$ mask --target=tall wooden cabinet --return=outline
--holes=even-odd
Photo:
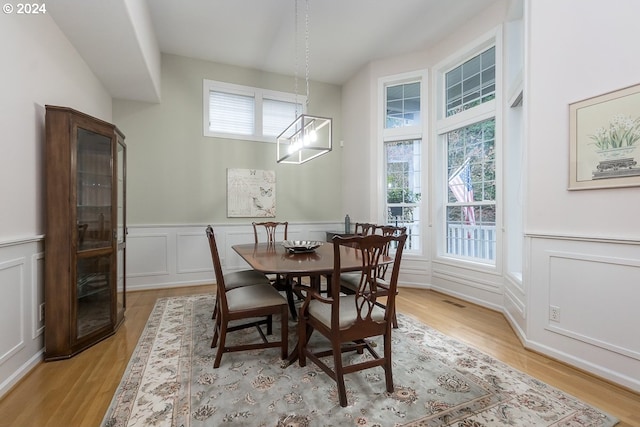
[[[45,263],[45,361],[68,358],[114,333],[123,320],[125,308],[126,195],[126,147],[123,135],[114,125],[66,107],[46,106],[46,145],[45,150],[46,210]]]

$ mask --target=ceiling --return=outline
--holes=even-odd
[[[297,71],[299,78],[305,77],[305,0],[298,0],[298,32],[296,38],[295,23],[295,0],[147,0],[144,17],[150,19],[149,34],[161,52],[290,75]],[[341,85],[366,64],[374,60],[428,48],[496,0],[309,0],[309,79]],[[57,0],[46,5],[49,13],[114,97],[146,100],[151,95],[136,93],[150,90],[150,85],[139,80],[150,73],[149,56],[145,57],[144,48],[150,44],[141,42],[140,5],[145,0],[110,0],[106,2],[79,0]],[[298,51],[295,56],[296,39]]]

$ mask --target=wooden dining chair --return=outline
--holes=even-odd
[[[218,312],[215,318],[215,329],[211,345],[212,349],[217,346],[214,368],[219,367],[223,353],[265,348],[280,347],[282,360],[287,358],[288,348],[288,307],[286,299],[270,284],[256,284],[238,287],[230,289],[226,286],[213,229],[209,226],[206,231],[211,253],[217,284],[216,291],[216,299],[218,303]],[[263,342],[248,344],[243,344],[232,346],[227,345],[227,333],[255,326]],[[272,323],[274,315],[279,315],[281,323],[281,335],[279,341],[269,341],[262,330],[261,325],[265,325],[268,329],[266,335],[272,335]],[[241,321],[234,324],[230,325],[231,321]]]
[[[255,243],[260,243],[259,234],[263,234],[259,231],[263,228],[266,233],[266,242],[270,243],[274,243],[278,240],[276,237],[281,231],[282,240],[288,240],[288,222],[279,222],[270,221],[266,222],[253,222],[254,237]]]
[[[260,243],[259,235],[262,235],[266,233],[266,242],[270,244],[274,244],[280,239],[277,239],[278,235],[282,235],[282,240],[288,240],[288,222],[281,222],[269,221],[267,222],[253,222],[254,240],[256,244]],[[290,276],[280,275],[268,275],[272,285],[278,290],[286,293],[291,315],[294,321],[297,319],[297,311],[295,305],[295,301],[293,289],[294,282],[294,278]],[[264,228],[265,233],[261,233],[262,228]]]
[[[357,235],[367,235],[372,234],[376,226],[376,224],[370,223],[362,223],[356,222],[355,225],[354,233]]]
[[[346,237],[335,236],[333,240],[334,261],[331,296],[322,296],[314,290],[308,290],[306,298],[300,311],[298,326],[299,340],[298,347],[299,365],[305,367],[307,357],[332,378],[337,384],[340,406],[347,407],[347,400],[344,375],[353,372],[378,366],[384,368],[386,388],[387,392],[393,392],[392,359],[391,339],[393,314],[395,313],[395,300],[401,257],[407,234],[396,236],[387,236],[377,235]],[[340,246],[349,246],[349,250],[355,250],[362,260],[359,283],[356,293],[351,295],[340,295],[341,273]],[[380,290],[378,272],[385,248],[392,242],[397,244],[390,276],[386,284],[386,299],[384,308],[377,304]],[[361,352],[368,351],[372,358],[345,365],[342,356],[342,352],[355,351]],[[309,347],[309,340],[314,331],[320,332],[329,342],[330,350]],[[378,354],[367,339],[378,336],[383,336],[383,355]],[[333,369],[321,359],[328,356],[333,356]]]
[[[253,269],[243,270],[235,271],[224,274],[224,281],[226,289],[229,290],[239,287],[260,284],[270,285],[270,280],[266,275]],[[215,320],[218,310],[218,299],[216,299],[212,316]],[[213,234],[213,228],[209,225],[206,230],[207,235]]]
[[[352,294],[356,293],[359,284],[360,276],[359,272],[351,272],[347,273],[343,273],[341,280],[341,292],[348,294]],[[376,234],[384,236],[398,236],[406,233],[406,227],[386,225],[374,225],[371,230],[371,234]],[[379,296],[383,296],[386,290],[388,293],[388,286],[385,279],[390,264],[383,264],[378,266],[377,274],[380,281],[378,282],[379,290]],[[392,245],[390,241],[384,250],[384,256],[390,256],[391,248]],[[393,327],[398,329],[397,317],[394,312],[393,321]],[[384,307],[384,303],[380,301],[375,302],[382,307]]]

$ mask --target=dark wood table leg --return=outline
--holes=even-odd
[[[297,333],[298,328],[296,326],[296,335],[298,335],[298,338],[295,345],[292,350],[287,360],[285,367],[289,366],[297,361],[299,357],[299,335]],[[320,293],[321,281],[321,275],[309,275],[310,281],[310,287],[317,292]],[[308,328],[307,333],[307,339],[309,338],[309,334],[310,328]],[[300,285],[299,289],[303,289],[305,287]],[[298,317],[299,320],[299,314]]]

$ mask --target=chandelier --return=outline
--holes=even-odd
[[[277,138],[276,158],[278,163],[302,164],[312,159],[327,153],[332,150],[332,119],[303,113],[298,115],[297,88],[298,73],[297,60],[298,22],[298,0],[294,0],[295,6],[295,49],[296,53],[295,72],[296,118]],[[306,99],[305,111],[308,110],[309,98],[309,0],[305,0],[306,7],[305,14],[305,65]]]

